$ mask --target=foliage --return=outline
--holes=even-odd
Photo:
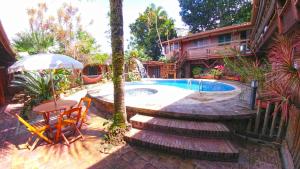
[[[190,27],[190,31],[194,33],[197,32],[213,29],[218,27],[229,26],[227,25],[237,24],[249,21],[251,17],[251,9],[252,5],[250,0],[217,0],[213,1],[207,0],[179,0],[180,5],[181,9],[180,14],[182,18],[183,22],[184,22]]]
[[[15,78],[16,79],[12,81],[13,84],[17,86],[23,87],[26,93],[32,98],[37,100],[37,102],[42,102],[40,101],[48,100],[52,97],[51,93],[51,89],[50,76],[47,74],[41,75],[40,73],[36,72],[24,72],[24,74],[18,74],[14,76]]]
[[[143,49],[135,49],[127,51],[125,53],[125,59],[127,63],[131,58],[136,58],[141,61],[142,61],[142,62],[151,60],[151,58],[147,55],[145,53]]]
[[[128,72],[127,76],[128,74],[128,79],[126,80],[130,82],[133,81],[139,81],[140,79],[140,75],[133,72]]]
[[[106,53],[96,53],[98,54],[94,54],[90,56],[87,62],[89,65],[95,65],[104,64],[106,60],[107,61],[109,59],[110,55]]]
[[[218,65],[213,68],[217,69],[223,73],[224,69],[225,69],[224,65]]]
[[[174,28],[174,20],[168,17],[167,13],[163,9],[162,7],[157,7],[152,3],[143,13],[139,15],[139,16],[134,23],[130,24],[130,28],[132,36],[131,39],[131,45],[140,50],[144,50],[146,55],[152,58],[152,60],[158,60],[162,53],[162,46],[161,42],[176,37],[176,32]]]
[[[77,60],[81,61],[85,64],[89,64],[89,57],[94,53],[99,53],[99,47],[96,43],[96,41],[87,31],[83,30],[83,27],[81,23],[81,16],[78,9],[70,4],[64,3],[62,7],[58,9],[57,14],[57,19],[54,23],[50,28],[54,34],[57,41],[59,45],[59,53],[62,53],[71,56]],[[89,23],[92,24],[92,21]]]
[[[175,57],[168,58],[165,56],[160,56],[158,61],[160,61],[166,63],[174,63],[176,61]]]
[[[87,65],[88,64],[101,64],[110,56],[107,54],[100,54],[99,48],[100,46],[96,44],[96,41],[94,37],[93,37],[87,32],[80,29],[78,30],[77,30],[75,38],[73,40],[74,45],[69,47],[70,49],[73,53],[69,53],[69,55],[71,55],[75,58]]]
[[[220,69],[214,69],[214,68],[210,70],[208,74],[210,75],[217,76],[221,76],[222,75],[222,71],[218,70]]]
[[[75,59],[87,64],[90,62],[98,61],[99,56],[93,56],[98,54],[100,48],[95,39],[88,32],[83,29],[81,22],[81,16],[78,9],[70,4],[64,3],[61,8],[58,9],[56,17],[47,15],[47,7],[46,3],[39,3],[37,8],[31,8],[27,9],[27,13],[29,18],[30,31],[22,33],[17,34],[18,38],[14,40],[14,45],[17,51],[23,52],[27,52],[31,54],[42,52],[46,52],[50,51],[52,52],[59,53],[71,56]],[[89,23],[92,24],[92,21]]]
[[[237,56],[236,55],[235,59],[231,59],[228,57],[224,57],[224,59],[225,67],[238,74],[241,78],[241,80],[248,83],[253,80],[257,80],[259,84],[260,89],[262,89],[264,87],[265,81],[265,75],[269,70],[269,66],[266,60],[258,60],[257,57],[255,61],[254,61],[241,56],[238,53]]]
[[[12,82],[13,85],[18,86],[24,88],[24,90],[26,94],[30,99],[26,102],[23,109],[21,113],[23,117],[28,118],[29,113],[32,109],[32,107],[38,104],[43,101],[51,99],[52,96],[51,91],[51,87],[50,78],[49,74],[45,74],[41,75],[40,73],[36,72],[26,72],[23,74],[18,74],[14,76],[16,78]]]
[[[63,69],[57,69],[59,70],[55,70],[54,74],[53,79],[54,80],[56,85],[55,86],[55,90],[59,93],[57,94],[62,93],[63,93],[67,90],[70,89],[71,85],[71,80],[70,78],[71,72],[67,70]]]
[[[294,66],[294,49],[296,46],[300,46],[300,33],[296,34],[293,34],[289,36],[279,36],[275,39],[271,48],[268,54],[269,61],[272,65],[272,70],[267,75],[267,87],[272,91],[278,96],[283,98],[284,101],[281,106],[284,113],[288,116],[288,107],[290,102],[299,107],[300,105],[300,72]]]
[[[54,36],[50,29],[49,30],[49,25],[52,25],[53,21],[53,18],[45,18],[45,14],[47,10],[47,7],[45,3],[39,3],[37,9],[31,8],[26,10],[29,17],[29,20],[30,30],[26,32],[22,32],[17,34],[17,38],[13,39],[13,45],[17,52],[27,52],[30,54],[34,54],[42,52],[46,52],[50,50],[50,48],[54,46],[55,42],[54,41]]]
[[[47,52],[48,51],[50,47],[54,46],[54,37],[50,34],[44,34],[41,32],[20,32],[22,33],[18,33],[16,38],[13,39],[13,46],[16,51],[21,52],[27,52],[30,54],[34,54]]]
[[[202,71],[201,67],[194,67],[192,70],[192,74],[195,76],[196,75],[200,75]]]
[[[217,76],[221,76],[223,74],[224,70],[224,66],[222,65],[218,65],[213,68],[209,70],[211,71],[208,72],[209,75]]]

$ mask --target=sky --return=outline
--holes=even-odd
[[[36,9],[38,3],[42,2],[46,2],[48,9],[47,14],[55,16],[58,8],[61,7],[64,2],[71,3],[78,8],[80,13],[82,17],[82,23],[88,32],[92,34],[96,38],[97,42],[101,47],[101,52],[111,53],[111,48],[107,38],[107,34],[104,32],[108,30],[109,20],[107,14],[109,10],[109,0],[0,0],[0,18],[6,32],[8,36],[11,41],[15,37],[16,33],[24,31],[29,30],[28,18],[26,9],[34,7]],[[175,19],[175,26],[179,28],[187,28],[187,26],[183,23],[179,14],[180,9],[178,0],[123,0],[123,10],[125,50],[129,43],[130,36],[130,32],[129,25],[134,22],[141,12],[142,13],[146,8],[146,7],[153,3],[157,6],[162,6],[164,10],[166,10],[169,16]],[[89,26],[89,22],[93,19],[93,24]]]

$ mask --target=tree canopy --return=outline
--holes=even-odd
[[[165,10],[161,7],[157,7],[152,3],[143,13],[141,13],[134,23],[130,24],[130,28],[132,36],[131,39],[131,45],[136,49],[145,51],[145,54],[149,56],[154,60],[158,60],[162,53],[162,46],[161,42],[172,38],[177,36],[174,27],[174,20],[171,18],[169,18]]]
[[[250,0],[179,0],[181,10],[180,13],[183,21],[190,27],[190,31],[194,33],[212,29],[219,27],[228,26],[233,24],[237,24],[245,22],[250,21],[251,15],[251,9],[252,5]]]

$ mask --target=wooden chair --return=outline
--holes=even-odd
[[[31,134],[31,135],[28,139],[26,143],[26,145],[32,152],[36,146],[40,139],[41,138],[47,142],[51,144],[53,143],[49,138],[44,135],[44,133],[48,130],[50,130],[50,125],[45,122],[46,121],[39,122],[32,124],[31,124],[26,121],[21,117],[17,114],[15,114],[17,118],[21,123],[25,125],[27,129]],[[30,143],[32,139],[36,134],[37,137],[33,143],[31,146]]]
[[[68,110],[60,114],[58,118],[58,122],[56,126],[57,129],[56,134],[55,141],[58,142],[60,138],[60,136],[62,137],[68,146],[71,145],[69,144],[80,138],[84,139],[83,135],[82,134],[78,128],[78,124],[81,117],[81,108],[74,108],[69,110]],[[66,136],[66,134],[73,134],[73,136],[76,132],[79,134],[78,136],[71,140],[68,140]]]
[[[89,110],[91,103],[92,100],[90,99],[92,98],[84,97],[82,98],[81,99],[77,107],[82,107],[82,111],[80,121],[78,127],[80,130],[82,126],[82,124],[87,122],[87,114]],[[85,103],[85,105],[82,104]]]

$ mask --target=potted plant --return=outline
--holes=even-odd
[[[193,77],[196,78],[200,78],[200,73],[201,75],[202,69],[199,67],[194,67],[192,70]]]
[[[213,68],[213,70],[212,68],[209,72],[209,74],[213,76],[214,79],[220,79],[221,75],[222,75],[222,71],[218,69]]]

